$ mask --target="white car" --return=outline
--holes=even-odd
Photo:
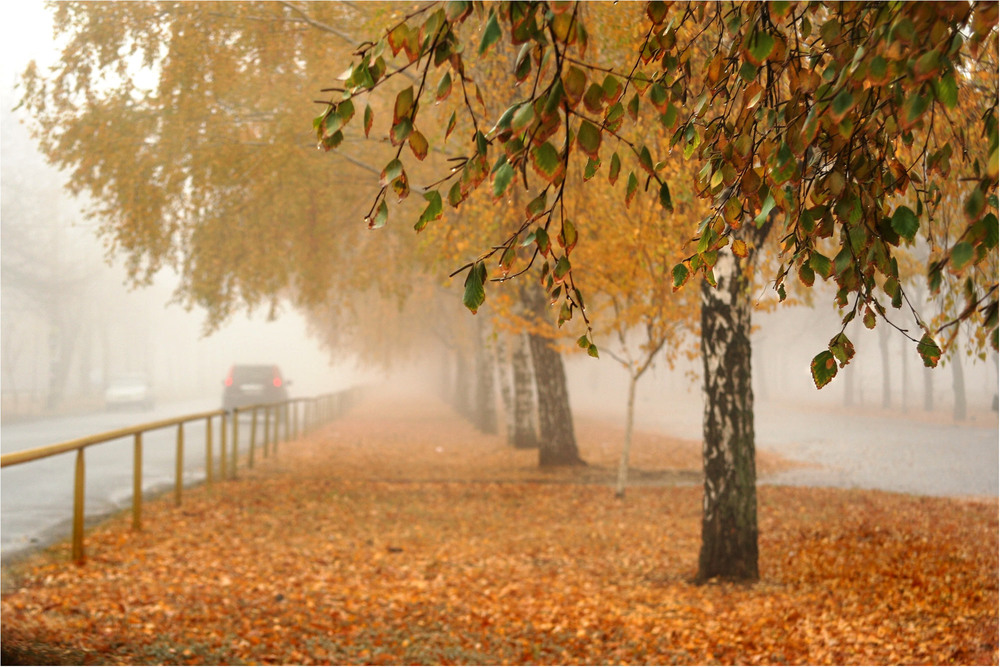
[[[111,410],[122,408],[127,408],[151,410],[154,406],[154,399],[152,389],[147,377],[141,374],[131,374],[112,377],[105,391],[105,403],[106,409]]]

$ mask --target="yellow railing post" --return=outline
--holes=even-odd
[[[220,480],[224,480],[228,477],[227,462],[227,440],[226,436],[227,428],[227,416],[224,412],[221,416],[220,433]]]
[[[252,469],[253,468],[254,460],[255,442],[257,421],[257,409],[255,406],[252,411],[251,428],[251,432],[249,448],[248,467]]]
[[[270,439],[270,428],[271,414],[272,410],[270,405],[264,407],[263,441],[263,445],[262,449],[263,453],[263,458],[267,458],[268,454],[268,447]]]
[[[281,419],[282,405],[277,405],[273,407],[274,415],[272,446],[272,455],[277,454],[277,446],[279,442],[280,434],[279,428]]]
[[[238,457],[238,444],[239,440],[238,435],[239,413],[238,407],[233,409],[233,432],[232,455],[230,463],[231,469],[231,478],[235,478],[236,476]]]
[[[287,442],[293,440],[290,428],[290,420],[291,416],[290,413],[291,408],[294,404],[286,402],[282,407],[282,412],[284,419],[285,438],[283,439]]]
[[[176,446],[175,486],[174,494],[175,498],[175,504],[180,506],[183,483],[183,471],[184,449],[184,424],[179,422],[178,426]]]
[[[142,432],[134,434],[133,480],[133,518],[132,525],[134,530],[141,530],[142,481]]]
[[[212,440],[212,417],[210,416],[206,418],[206,452],[205,456],[206,476],[206,485],[211,486],[213,479],[213,463]]]
[[[83,540],[84,524],[85,482],[85,471],[84,448],[80,447],[77,451],[75,470],[73,518],[72,555],[74,562],[78,564],[83,564],[85,559]]]

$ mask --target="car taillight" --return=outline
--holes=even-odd
[[[281,378],[276,376],[273,380],[273,385],[276,387],[280,387],[282,386],[282,382]]]
[[[230,387],[228,386],[232,386],[233,382],[233,369],[231,368],[224,381],[225,386]]]

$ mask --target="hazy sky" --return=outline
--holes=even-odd
[[[266,322],[263,313],[252,318],[236,317],[231,324],[204,342],[207,349],[224,352],[211,354],[208,373],[219,376],[220,383],[229,364],[235,362],[265,362],[282,364],[286,377],[297,378],[294,394],[301,395],[320,393],[353,383],[351,368],[339,368],[331,375],[327,363],[330,356],[307,337],[304,317],[284,307],[277,322]],[[0,22],[0,103],[10,110],[20,97],[14,86],[18,76],[33,58],[43,67],[55,61],[58,55],[52,32],[50,13],[41,0],[23,0],[5,7],[4,21]],[[175,306],[168,309],[181,337],[194,342],[199,338],[203,312],[187,313]],[[159,282],[160,289],[149,291],[150,307],[156,310],[166,307],[166,300],[176,281],[175,277],[165,276]],[[16,158],[3,150],[0,160],[8,160]]]
[[[20,2],[7,4],[4,11],[5,19],[0,24],[0,80],[4,97],[10,95],[16,75],[21,72],[32,58],[42,62],[51,62],[56,52],[52,38],[51,23],[42,2],[38,0],[23,0]]]

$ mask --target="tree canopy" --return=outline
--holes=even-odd
[[[134,281],[144,285],[161,267],[174,267],[182,279],[175,298],[183,304],[206,308],[209,330],[240,308],[275,310],[283,300],[304,308],[323,304],[326,313],[350,317],[349,296],[366,294],[389,282],[374,256],[394,262],[400,274],[416,269],[406,261],[416,241],[401,232],[398,246],[384,235],[376,245],[352,222],[362,215],[364,189],[377,179],[364,162],[379,149],[368,145],[334,165],[317,150],[309,129],[308,93],[322,87],[329,62],[349,58],[355,37],[341,31],[345,25],[362,25],[370,19],[364,10],[338,3],[317,3],[304,10],[289,3],[54,3],[54,28],[65,40],[60,60],[48,72],[31,65],[22,78],[23,101],[43,153],[55,164],[68,170],[70,189],[91,195],[93,213],[110,253],[123,255]]]
[[[483,302],[489,281],[509,279],[516,259],[539,268],[552,297],[563,301],[561,322],[580,312],[591,329],[574,271],[587,268],[570,261],[578,233],[564,206],[570,160],[581,160],[586,177],[600,176],[623,191],[626,203],[649,191],[668,215],[673,209],[677,175],[668,174],[648,130],[652,121],[669,133],[669,146],[691,160],[690,175],[697,196],[711,204],[711,213],[692,226],[692,244],[672,269],[676,288],[698,273],[712,284],[720,250],[729,246],[738,257],[750,250],[734,231],[774,219],[782,261],[772,283],[781,299],[790,273],[808,287],[818,278],[835,281],[844,326],[811,364],[816,386],[824,386],[853,356],[854,346],[843,332],[855,317],[871,329],[880,317],[913,339],[925,365],[935,365],[942,353],[937,340],[949,324],[973,320],[997,348],[997,60],[995,3],[743,3],[649,2],[636,25],[631,56],[606,62],[591,36],[621,8],[598,3],[452,2],[423,5],[360,46],[353,63],[314,124],[321,147],[337,148],[346,124],[358,117],[371,134],[376,113],[354,102],[404,72],[414,73],[414,84],[396,91],[387,135],[395,149],[368,215],[371,226],[383,226],[389,217],[388,195],[411,190],[407,164],[424,159],[436,128],[425,111],[459,89],[457,108],[441,129],[447,139],[462,114],[470,128],[445,177],[421,189],[427,203],[416,222],[418,231],[441,216],[445,201],[455,207],[486,182],[497,198],[522,185],[532,191],[521,221],[466,266],[465,304],[474,312]],[[939,291],[949,273],[961,281],[965,296],[949,321],[932,328],[911,304],[914,331],[889,319],[889,309],[908,305],[896,258],[900,249],[919,242],[927,244],[926,272],[930,292]],[[519,50],[509,70],[519,98],[494,117],[486,115],[472,72],[504,40]],[[943,211],[953,202],[961,203],[959,228]]]

